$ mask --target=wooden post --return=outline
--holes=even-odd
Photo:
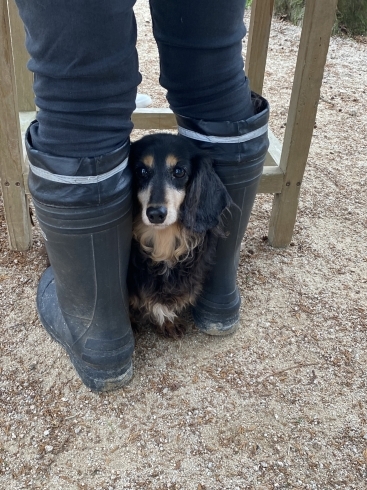
[[[306,0],[302,32],[285,134],[280,162],[280,169],[285,173],[281,193],[275,195],[273,205],[269,228],[269,240],[271,245],[275,247],[286,247],[290,243],[296,218],[300,189],[310,147],[320,93],[320,91],[332,28],[335,18],[337,0]]]
[[[35,110],[35,105],[33,89],[33,74],[28,70],[26,65],[29,58],[29,56],[25,47],[25,32],[23,23],[20,17],[14,0],[8,0],[8,4],[11,30],[12,46],[15,71],[16,82],[18,102],[18,110],[25,112]]]
[[[250,81],[251,90],[259,94],[262,93],[265,70],[270,32],[274,4],[274,0],[253,0],[252,4],[246,57],[245,72]]]
[[[31,243],[31,230],[29,208],[25,191],[22,170],[22,162],[23,158],[16,92],[15,76],[11,43],[9,19],[7,0],[0,0],[0,118],[0,174],[6,220],[8,229],[10,248],[18,250],[27,250]]]

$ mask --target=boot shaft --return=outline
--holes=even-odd
[[[128,144],[104,157],[86,158],[64,158],[46,154],[33,149],[29,131],[27,137],[27,150],[30,162],[29,186],[51,265],[44,273],[39,284],[37,296],[37,306],[41,322],[51,336],[61,344],[68,353],[80,377],[87,386],[96,391],[107,391],[125,385],[132,377],[132,356],[134,348],[134,339],[130,325],[128,296],[126,282],[132,232],[131,191],[131,174],[127,164]]]
[[[236,284],[236,279],[242,240],[248,223],[255,198],[269,144],[267,131],[268,127],[269,107],[267,101],[256,94],[252,94],[252,101],[255,115],[245,120],[234,122],[229,121],[219,122],[192,120],[181,116],[177,116],[180,134],[195,141],[200,148],[207,151],[213,157],[213,167],[224,184],[234,204],[223,219],[226,238],[218,238],[215,263],[205,282],[202,294],[193,310],[193,316],[198,329],[213,335],[222,335],[232,332],[239,318],[240,296]]]

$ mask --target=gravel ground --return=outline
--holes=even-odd
[[[367,145],[367,43],[334,37],[330,47],[311,151],[302,189],[298,218],[291,247],[272,250],[266,239],[272,197],[259,194],[244,242],[238,280],[243,298],[240,329],[232,338],[210,338],[191,329],[181,340],[168,340],[146,330],[136,335],[135,377],[127,388],[111,394],[94,394],[82,385],[62,348],[50,339],[38,321],[35,306],[36,285],[47,262],[39,231],[35,226],[33,248],[25,253],[8,251],[3,211],[0,207],[0,356],[0,489],[118,490],[126,489],[241,490],[295,489],[300,490],[367,489],[366,339],[367,321],[366,185]],[[264,91],[272,106],[271,127],[278,138],[283,137],[300,33],[300,29],[274,19]],[[147,2],[139,0],[136,7],[140,40],[138,46],[144,80],[139,90],[151,94],[155,107],[166,106],[163,89],[157,83],[159,69]]]

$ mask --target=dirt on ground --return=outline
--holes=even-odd
[[[245,490],[295,489],[300,490],[367,489],[367,361],[367,190],[367,44],[346,38],[331,39],[312,145],[301,192],[297,221],[291,245],[285,249],[273,249],[266,240],[273,196],[258,195],[243,245],[238,281],[242,296],[241,327],[234,336],[214,339],[192,329],[180,340],[169,340],[147,330],[137,334],[134,359],[135,375],[129,387],[109,394],[94,394],[81,383],[63,349],[49,337],[37,318],[35,299],[38,280],[47,263],[38,225],[34,229],[33,247],[23,254],[8,249],[4,213],[0,207],[0,356],[0,489],[120,490],[124,489]],[[280,140],[284,133],[300,34],[299,28],[274,19],[270,43],[264,93],[271,105],[271,129]],[[154,107],[167,107],[164,90],[158,85],[159,69],[157,50],[152,37],[148,1],[137,2],[140,61],[144,80],[139,91],[151,94]]]

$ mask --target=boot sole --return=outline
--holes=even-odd
[[[238,314],[234,319],[229,320],[224,324],[220,322],[213,320],[213,321],[206,319],[201,318],[194,312],[192,312],[193,321],[197,329],[203,333],[212,336],[216,336],[220,337],[229,336],[235,333],[238,329],[240,324]]]
[[[219,329],[218,324],[212,324],[207,327],[203,328],[201,327],[197,327],[201,332],[207,335],[212,336],[222,337],[229,336],[235,333],[239,328],[239,323],[238,320],[235,324],[228,328],[223,329]]]

